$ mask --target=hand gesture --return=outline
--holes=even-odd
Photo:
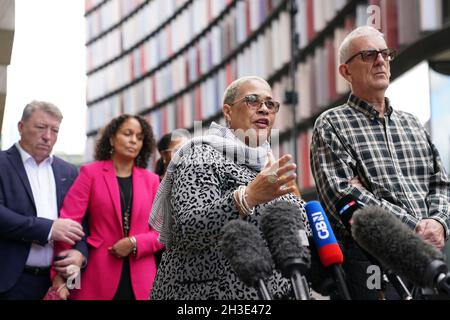
[[[262,203],[266,203],[286,194],[296,192],[296,185],[291,183],[297,178],[295,171],[297,167],[294,163],[289,164],[288,162],[293,159],[291,155],[286,155],[275,161],[269,157],[269,160],[266,166],[247,187],[246,191],[247,195],[247,202],[251,208]]]

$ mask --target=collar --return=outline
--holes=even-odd
[[[218,151],[222,153],[227,157],[232,156],[231,160],[236,161],[240,164],[245,164],[250,167],[259,172],[263,170],[269,158],[268,157],[271,152],[271,148],[269,143],[267,140],[261,145],[257,147],[250,147],[237,137],[234,131],[215,122],[212,122],[205,138],[211,140],[209,144],[213,146]],[[234,152],[230,154],[229,150],[234,150]]]
[[[25,163],[31,159],[36,163],[35,159],[27,152],[22,148],[19,142],[17,142],[16,141],[15,146],[19,152],[20,155],[23,163]],[[53,155],[50,155],[49,157],[43,160],[43,162],[48,162],[51,166],[52,164],[54,159]]]
[[[358,97],[352,94],[351,94],[347,102],[348,105],[353,108],[361,112],[371,119],[371,120],[380,119],[380,115],[379,113],[372,105]],[[391,117],[392,113],[393,113],[393,109],[390,103],[390,101],[386,96],[385,99],[385,105],[387,106],[385,114],[385,116],[390,117]]]

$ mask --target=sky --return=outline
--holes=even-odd
[[[418,117],[422,124],[424,124],[430,120],[431,113],[430,110],[430,95],[429,72],[429,67],[427,62],[422,62],[392,82],[385,94],[390,100],[393,108],[411,113]]]
[[[83,154],[85,146],[86,116],[85,86],[86,86],[84,1],[80,0],[15,0],[15,31],[12,58],[7,71],[7,90],[6,105],[2,133],[2,148],[7,149],[20,138],[16,127],[26,104],[33,100],[42,100],[52,102],[60,108],[64,117],[61,125],[57,143],[53,149],[54,153]]]

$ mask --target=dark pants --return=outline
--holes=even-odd
[[[131,279],[131,275],[130,268],[129,259],[130,258],[126,257],[123,262],[123,264],[121,276],[119,283],[118,288],[113,299],[114,300],[135,300],[135,298],[132,286]]]
[[[353,300],[379,300],[381,291],[370,286],[379,282],[385,299],[390,300],[400,300],[401,298],[396,289],[389,282],[385,283],[382,278],[377,278],[378,275],[373,270],[375,269],[368,269],[372,264],[366,257],[362,250],[353,242],[347,242],[344,246],[344,261],[343,268],[345,272],[347,285],[351,296]],[[407,282],[405,283],[411,292],[411,284]],[[375,279],[380,281],[372,281]]]
[[[35,274],[22,273],[15,285],[9,290],[0,294],[0,300],[42,300],[51,285],[50,276],[49,271],[47,274],[33,275]]]

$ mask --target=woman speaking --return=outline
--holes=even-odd
[[[264,79],[257,77],[247,77],[236,80],[226,90],[223,101],[223,112],[227,127],[214,123],[210,127],[208,134],[185,143],[173,157],[158,191],[149,221],[150,225],[160,232],[160,240],[166,247],[155,280],[151,295],[151,299],[172,299],[179,300],[218,299],[222,300],[243,299],[258,299],[258,294],[256,289],[245,286],[232,269],[229,262],[223,255],[220,247],[221,229],[229,221],[235,219],[244,219],[258,226],[262,210],[270,202],[280,197],[301,207],[299,215],[304,224],[307,225],[303,200],[291,194],[297,190],[294,184],[296,165],[288,162],[293,158],[288,155],[282,157],[277,161],[271,159],[269,136],[281,103],[273,100],[271,87]],[[274,272],[268,282],[268,288],[276,299],[288,296],[291,290],[288,280],[282,278],[278,272]]]

